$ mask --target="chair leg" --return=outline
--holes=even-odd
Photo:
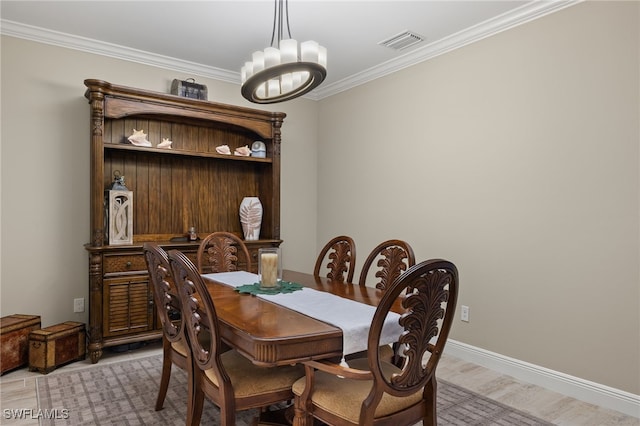
[[[190,369],[188,372],[188,409],[186,426],[196,426],[200,425],[205,395],[203,389],[202,390],[203,373],[196,364],[192,356],[188,356],[187,365]]]
[[[294,417],[292,422],[293,426],[314,426],[314,421],[313,416],[307,413],[306,404],[304,400],[300,397],[296,396],[294,400]]]
[[[220,425],[223,426],[235,426],[236,415],[235,410],[231,410],[227,408],[221,407],[220,408]]]
[[[200,424],[203,409],[204,399],[204,394],[200,387],[196,387],[194,391],[192,407],[187,416],[187,426],[196,426]]]
[[[171,351],[172,349],[169,341],[163,338],[163,361],[160,385],[157,398],[155,407],[155,411],[158,411],[162,409],[167,392],[171,375],[172,364],[171,355]]]
[[[432,375],[431,379],[426,383],[424,392],[425,398],[427,402],[427,411],[425,416],[423,419],[423,426],[436,426],[437,424],[436,398],[437,394],[437,383],[435,377]]]
[[[186,366],[187,370],[187,418],[186,425],[189,426],[193,423],[195,396],[194,387],[195,389],[194,378],[194,370],[195,366],[193,365],[191,357],[187,357],[187,362]],[[198,425],[200,420],[198,417]],[[200,412],[201,414],[202,408]]]

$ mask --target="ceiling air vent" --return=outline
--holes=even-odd
[[[380,42],[378,44],[382,46],[390,48],[396,50],[401,50],[407,48],[416,44],[420,42],[424,41],[424,37],[421,36],[413,32],[407,30],[394,36]]]

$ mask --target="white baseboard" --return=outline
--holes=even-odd
[[[445,353],[458,358],[490,369],[526,382],[531,383],[576,399],[620,412],[632,416],[640,418],[640,395],[630,393],[532,364],[489,351],[450,339],[445,348]]]

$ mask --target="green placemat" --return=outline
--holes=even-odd
[[[235,290],[241,293],[246,293],[254,295],[261,294],[270,294],[291,293],[298,290],[302,290],[303,286],[297,283],[290,282],[286,281],[281,281],[281,286],[279,289],[267,290],[261,289],[259,283],[249,284],[244,285],[236,287]]]

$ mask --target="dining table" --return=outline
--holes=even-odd
[[[326,320],[321,320],[305,313],[273,302],[267,298],[240,292],[235,287],[224,282],[218,274],[204,274],[203,278],[214,303],[219,322],[221,338],[224,342],[238,351],[257,365],[266,366],[277,366],[298,363],[310,360],[338,358],[343,356],[344,341],[343,329]],[[328,293],[335,296],[375,307],[383,297],[383,291],[378,289],[290,270],[284,270],[282,280],[287,282],[300,284],[303,288]],[[403,313],[401,303],[398,299],[392,310],[399,314]],[[331,316],[331,312],[326,313]]]

